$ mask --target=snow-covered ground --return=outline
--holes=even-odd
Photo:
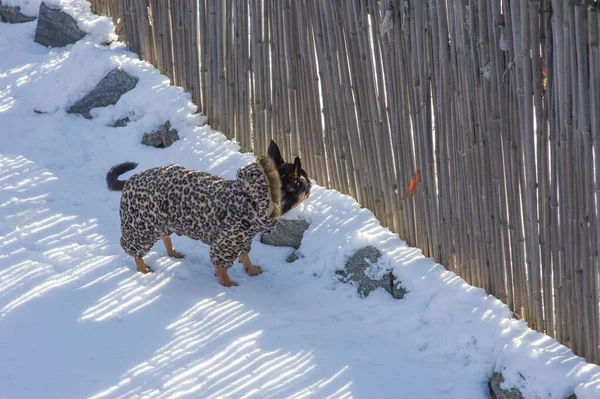
[[[94,33],[63,49],[48,49],[33,42],[36,22],[14,25],[0,23],[0,398],[154,398],[189,397],[212,398],[488,398],[487,381],[494,370],[503,372],[507,387],[516,386],[529,398],[563,398],[574,392],[581,398],[600,398],[600,367],[586,363],[554,340],[528,329],[525,323],[512,319],[507,307],[408,246],[348,196],[316,186],[309,200],[291,213],[289,218],[304,218],[312,222],[300,247],[304,257],[290,265],[285,260],[293,249],[268,247],[255,240],[250,256],[265,272],[257,277],[247,277],[238,264],[229,273],[241,286],[227,289],[216,283],[206,245],[175,235],[173,245],[187,256],[184,260],[169,259],[159,243],[145,260],[157,272],[142,277],[119,245],[119,194],[107,191],[103,176],[113,164],[129,160],[141,163],[137,170],[172,163],[233,178],[238,168],[252,161],[252,154],[239,154],[237,145],[204,124],[187,94],[117,42],[108,47],[99,44],[111,36],[110,21],[89,15],[86,2],[52,0],[67,5],[83,29]],[[354,287],[338,282],[335,273],[359,247],[374,245],[384,254],[379,269],[392,269],[411,293],[399,301],[379,290],[362,300]],[[65,113],[65,109],[89,91],[105,74],[118,65],[140,79],[136,88],[123,96],[116,106],[93,110],[93,121]],[[165,150],[140,145],[141,136],[168,120],[182,139]],[[118,129],[108,126],[126,115],[134,122]],[[36,9],[39,0],[9,0],[13,3]]]

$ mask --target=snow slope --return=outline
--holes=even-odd
[[[348,196],[316,186],[309,200],[288,216],[312,221],[301,246],[304,257],[292,264],[284,262],[293,249],[268,247],[255,240],[250,257],[266,271],[258,277],[248,278],[238,264],[229,273],[241,286],[230,289],[221,288],[213,274],[206,245],[175,235],[173,245],[187,256],[182,260],[169,259],[159,243],[145,260],[157,272],[142,277],[119,246],[118,194],[107,191],[103,176],[112,165],[127,160],[141,163],[137,170],[173,163],[233,178],[238,168],[252,161],[252,154],[239,154],[237,145],[204,124],[187,94],[117,42],[108,47],[99,44],[112,36],[110,21],[89,14],[86,2],[53,0],[57,4],[66,4],[84,30],[95,32],[71,47],[50,50],[33,42],[35,22],[17,25],[0,24],[0,398],[172,398],[177,397],[226,398],[488,398],[487,380],[494,370],[504,372],[507,387],[518,386],[528,398],[564,398],[575,391],[579,398],[600,398],[600,367],[586,363],[560,344],[513,319],[506,306],[409,247]],[[393,269],[410,292],[404,300],[396,301],[382,290],[364,299],[359,298],[354,287],[337,282],[335,273],[350,255],[365,245],[375,245],[383,254],[379,270]],[[140,79],[136,89],[124,95],[116,106],[93,110],[94,120],[66,114],[65,109],[91,89],[109,71],[118,65]],[[141,146],[141,135],[163,124],[168,119],[182,139],[166,150]],[[134,121],[119,129],[108,125],[127,115]],[[38,0],[9,0],[16,4],[38,5]]]

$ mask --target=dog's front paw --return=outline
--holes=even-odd
[[[256,276],[262,273],[262,269],[258,266],[253,265],[246,267],[245,266],[245,270],[249,276]]]
[[[181,259],[185,257],[182,253],[178,252],[179,251],[172,250],[169,254],[168,252],[168,256],[171,257],[178,259]]]
[[[149,267],[146,265],[144,264],[140,266],[137,266],[137,271],[143,274],[152,273],[153,273],[153,270]]]
[[[234,281],[229,279],[230,280],[224,281],[219,280],[219,282],[222,286],[229,287],[237,286],[239,285],[238,283]]]

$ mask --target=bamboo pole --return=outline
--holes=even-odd
[[[230,26],[227,19],[226,9],[230,7],[231,0],[217,0],[215,7],[215,17],[218,24],[212,28],[216,30],[216,63],[217,67],[216,71],[217,77],[216,81],[218,94],[218,101],[216,104],[215,115],[218,115],[216,126],[217,130],[227,131],[228,126],[227,121],[228,89],[227,70],[226,66],[227,62],[228,44],[228,40],[227,33]]]
[[[537,118],[538,146],[537,157],[539,161],[538,165],[539,187],[538,206],[540,210],[540,247],[543,283],[543,299],[545,327],[545,331],[550,337],[555,337],[555,309],[553,287],[553,261],[551,241],[551,215],[550,192],[551,183],[550,176],[549,143],[549,116],[550,112],[547,91],[549,79],[547,77],[553,68],[547,64],[552,62],[552,49],[549,45],[552,41],[552,37],[549,10],[549,0],[543,0],[537,18],[542,19],[541,29],[534,27],[536,35],[540,36],[540,44],[541,56],[532,40],[532,47],[534,78],[534,90],[536,110],[543,110],[536,113]],[[546,88],[543,87],[543,71],[546,71]],[[531,11],[530,16],[533,20],[534,16]]]
[[[393,107],[403,107],[398,102],[397,92],[398,78],[394,63],[395,57],[394,47],[390,39],[394,38],[393,31],[399,29],[393,18],[395,9],[392,2],[388,3],[381,2],[379,12],[374,11],[375,17],[376,36],[380,38],[380,49],[382,61],[383,76],[382,80],[385,86],[383,93],[379,93],[381,108],[384,113],[386,132],[386,136],[388,143],[385,162],[388,166],[387,187],[390,201],[389,205],[391,214],[387,215],[390,228],[404,237],[403,218],[401,214],[402,206],[398,188],[398,178],[401,171],[397,161],[397,139],[399,134],[398,129],[398,113]],[[379,27],[384,23],[392,24],[388,27],[384,27],[380,32]],[[371,8],[375,10],[377,6],[371,2]],[[394,164],[394,168],[389,167]]]
[[[565,294],[565,278],[564,274],[565,254],[564,236],[561,231],[565,229],[564,219],[565,220],[563,205],[564,200],[562,186],[563,177],[560,172],[563,163],[558,160],[562,154],[562,140],[564,125],[564,106],[561,100],[565,94],[564,81],[564,44],[563,33],[564,13],[562,8],[564,3],[559,0],[552,0],[552,39],[555,56],[549,59],[554,59],[553,68],[554,73],[548,74],[548,90],[552,89],[553,93],[551,98],[554,102],[552,109],[550,125],[551,155],[552,162],[551,167],[552,195],[551,205],[553,226],[552,231],[553,255],[553,267],[555,302],[555,320],[556,338],[562,342],[569,342],[569,330],[566,323],[567,313],[567,298]],[[559,204],[559,194],[561,199]]]
[[[385,217],[386,196],[384,192],[386,183],[386,171],[383,165],[383,153],[381,149],[381,141],[383,134],[383,127],[378,107],[375,71],[369,47],[370,33],[367,3],[358,3],[352,8],[356,33],[356,39],[353,43],[355,52],[354,56],[359,58],[353,63],[357,71],[356,81],[358,90],[365,97],[360,99],[361,137],[366,146],[366,158],[374,172],[372,176],[373,182],[371,194],[375,214],[382,222]]]
[[[273,6],[273,0],[263,0],[263,39],[266,43],[263,47],[263,67],[265,89],[265,102],[264,106],[265,112],[265,133],[266,142],[275,137],[274,133],[273,112],[272,114],[273,106],[274,91],[273,84],[273,78],[270,71],[271,59],[271,49],[272,43],[271,26],[273,23],[272,16],[269,11]]]
[[[290,2],[290,29],[295,33],[290,39],[290,45],[292,72],[292,76],[290,84],[291,96],[294,97],[293,124],[294,133],[293,138],[297,153],[301,158],[303,163],[303,167],[310,176],[316,177],[316,169],[314,166],[314,159],[311,145],[311,141],[312,130],[309,126],[310,115],[303,115],[306,111],[306,98],[303,93],[312,91],[312,85],[306,81],[306,73],[303,69],[302,51],[301,47],[306,45],[306,36],[311,28],[304,23],[299,22],[302,11],[295,2]]]
[[[242,139],[240,136],[239,127],[240,111],[237,107],[237,95],[239,88],[236,73],[238,70],[235,54],[235,50],[237,46],[237,41],[235,37],[234,19],[233,15],[235,6],[235,0],[222,1],[223,40],[222,47],[223,54],[222,59],[224,63],[222,67],[224,79],[223,91],[225,96],[224,106],[221,110],[221,119],[223,126],[222,130],[225,131],[229,138],[233,138],[239,143],[242,151],[246,150],[242,145]]]
[[[503,144],[505,174],[507,178],[507,189],[509,222],[511,237],[512,268],[515,287],[514,291],[515,295],[514,304],[515,311],[518,316],[529,320],[528,308],[527,280],[524,257],[524,244],[525,240],[522,222],[522,217],[520,197],[520,179],[523,167],[523,158],[519,156],[520,140],[519,136],[521,119],[517,109],[518,101],[514,101],[518,92],[517,87],[521,70],[518,64],[513,62],[515,66],[512,73],[505,75],[509,84],[512,101],[508,101],[506,108],[509,122],[509,127],[506,138]],[[508,46],[509,58],[514,61],[520,53],[518,49],[520,26],[518,19],[518,6],[512,8],[509,3],[504,2],[503,7],[506,24],[506,42]],[[517,18],[513,20],[513,13]]]
[[[480,124],[482,128],[483,138],[481,142],[479,155],[481,168],[480,176],[483,195],[482,205],[486,211],[487,216],[484,220],[483,232],[485,237],[486,257],[490,272],[490,292],[506,302],[506,296],[503,253],[501,252],[500,219],[500,208],[498,196],[499,176],[494,159],[499,149],[499,125],[494,117],[497,108],[496,99],[496,93],[499,84],[494,84],[496,80],[496,70],[493,58],[493,44],[490,44],[488,26],[488,1],[479,1],[477,5],[478,25],[477,33],[479,66],[479,84],[476,93],[478,99]]]
[[[471,180],[467,175],[469,157],[468,153],[470,144],[468,127],[464,125],[470,120],[468,113],[469,107],[464,104],[469,102],[463,89],[464,85],[464,76],[460,71],[465,71],[466,49],[465,35],[463,23],[464,19],[462,3],[452,7],[451,22],[451,41],[457,45],[452,48],[453,79],[457,99],[456,114],[454,130],[458,135],[457,140],[453,140],[456,169],[454,184],[455,195],[459,204],[454,222],[461,238],[459,248],[459,259],[460,275],[471,284],[477,285],[479,281],[478,274],[474,269],[477,262],[477,256],[474,247],[474,234],[470,211],[472,199],[470,192],[470,184]]]
[[[509,156],[503,153],[503,142],[506,137],[508,128],[506,100],[509,96],[508,84],[503,82],[501,74],[507,67],[504,50],[500,48],[500,43],[503,39],[502,20],[499,2],[492,2],[488,10],[488,18],[491,22],[488,27],[490,39],[491,71],[491,85],[493,109],[491,117],[494,130],[491,140],[490,148],[491,152],[489,155],[492,161],[492,175],[493,191],[496,213],[496,227],[498,236],[497,245],[497,255],[499,259],[499,282],[498,295],[504,298],[510,309],[514,311],[514,286],[511,262],[510,239],[508,216],[507,193],[506,189],[507,181],[503,163],[503,156]]]
[[[526,157],[533,155],[525,150],[525,145],[532,133],[532,124],[531,105],[528,106],[526,100],[531,104],[531,98],[525,95],[526,90],[525,83],[526,65],[530,65],[529,59],[523,60],[523,54],[528,55],[526,48],[529,41],[523,38],[523,20],[527,15],[526,11],[520,8],[524,5],[520,3],[511,9],[515,23],[518,27],[513,38],[515,50],[517,75],[515,84],[518,107],[513,104],[513,111],[515,115],[519,115],[519,125],[515,127],[514,143],[519,143],[515,149],[515,156],[517,160],[516,178],[518,183],[519,196],[516,201],[520,207],[519,229],[522,235],[524,253],[520,263],[523,270],[522,280],[525,304],[523,316],[533,328],[537,328],[533,297],[532,264],[531,259],[533,248],[536,244],[530,234],[528,220],[533,223],[532,219],[528,217],[528,190],[526,174]]]
[[[263,78],[264,74],[262,65],[263,55],[262,47],[264,47],[262,26],[261,22],[262,6],[262,0],[250,0],[251,34],[251,47],[250,51],[251,65],[251,82],[252,86],[251,103],[251,110],[252,126],[254,141],[254,150],[259,155],[265,154],[268,145],[264,134],[265,130],[264,123],[264,97],[263,93],[265,85]]]
[[[537,140],[537,170],[539,193],[536,207],[539,211],[539,252],[541,256],[541,262],[543,281],[539,281],[541,287],[543,283],[543,303],[539,322],[544,322],[537,327],[542,331],[546,331],[549,335],[553,335],[553,309],[550,253],[548,245],[549,241],[547,202],[549,181],[547,151],[547,135],[546,122],[544,117],[545,111],[542,100],[542,68],[540,51],[542,47],[541,42],[539,2],[530,1],[529,6],[530,47],[532,74],[533,98],[533,104],[535,112],[535,136]],[[532,224],[537,224],[537,215]],[[533,155],[533,141],[530,148]]]
[[[440,225],[441,231],[440,249],[441,261],[448,269],[453,270],[452,251],[453,230],[451,226],[451,212],[452,206],[450,192],[449,157],[447,151],[447,133],[452,131],[449,118],[452,113],[450,78],[450,58],[448,40],[448,28],[446,16],[446,2],[430,1],[429,7],[433,38],[432,42],[434,55],[437,55],[437,62],[433,62],[439,66],[435,70],[435,88],[436,97],[434,101],[435,128],[436,143],[437,173],[440,214],[441,221]]]
[[[409,45],[411,55],[408,61],[411,77],[411,88],[410,99],[411,105],[412,139],[415,150],[415,155],[417,167],[424,175],[427,161],[427,150],[422,136],[427,134],[427,129],[424,124],[426,115],[422,114],[428,112],[429,101],[428,91],[426,87],[424,72],[421,68],[424,63],[422,40],[424,7],[422,3],[417,2],[409,4],[409,14],[412,22],[409,26],[410,30],[410,39]],[[422,248],[425,256],[430,256],[433,248],[429,234],[431,233],[431,221],[426,210],[428,197],[427,185],[422,182],[418,191],[416,214],[417,224],[422,226],[418,234],[417,245]]]
[[[319,13],[319,5],[318,0],[313,0],[310,5],[310,16],[314,22],[315,32],[315,42],[317,51],[316,62],[319,74],[319,80],[323,105],[322,116],[323,122],[324,152],[326,167],[330,172],[329,181],[332,187],[342,187],[342,182],[343,178],[339,167],[340,165],[336,162],[335,147],[333,140],[335,128],[332,124],[330,113],[330,92],[329,88],[330,80],[326,78],[327,71],[326,50],[326,46],[324,40],[325,35],[322,20],[322,13]]]
[[[189,91],[188,83],[190,80],[186,75],[186,66],[190,64],[191,60],[188,57],[189,53],[186,49],[186,45],[192,44],[186,40],[184,28],[185,22],[185,16],[186,12],[185,7],[185,0],[170,0],[170,8],[172,35],[172,42],[173,76],[174,74],[173,84],[181,86],[187,91]]]
[[[201,90],[201,72],[200,49],[200,32],[198,20],[200,1],[190,1],[186,0],[184,3],[184,41],[183,45],[186,52],[188,62],[185,66],[185,79],[192,96],[192,100],[198,107],[196,112],[203,110],[203,102]]]
[[[387,49],[383,47],[384,43],[380,29],[381,19],[375,0],[369,0],[367,10],[371,18],[370,33],[372,38],[373,58],[369,57],[372,73],[375,79],[375,85],[377,101],[375,109],[375,123],[380,125],[380,129],[376,129],[381,133],[375,137],[375,143],[383,174],[382,177],[384,184],[382,187],[383,191],[383,215],[384,219],[381,221],[384,226],[391,227],[394,225],[394,216],[396,208],[395,194],[392,182],[394,181],[394,169],[389,165],[393,165],[393,157],[392,148],[390,145],[391,140],[390,121],[388,116],[386,98],[387,84],[386,80],[387,76],[384,72],[384,59],[387,54]],[[433,218],[437,218],[437,196],[434,192],[430,205],[436,214]],[[432,189],[435,193],[435,184],[433,178],[431,184]],[[433,236],[437,235],[437,226]],[[433,163],[433,154],[430,160]],[[440,262],[439,255],[436,259]],[[431,164],[431,168],[433,172],[433,164]],[[434,242],[439,243],[438,238]]]
[[[209,20],[208,9],[208,0],[199,0],[195,3],[198,5],[198,28],[200,52],[200,69],[199,73],[201,81],[201,87],[200,89],[202,101],[202,105],[201,109],[205,115],[212,115],[212,98],[208,98],[211,94],[210,89],[210,83],[209,66],[210,62],[209,57],[209,51],[210,49],[208,37],[208,24]]]
[[[402,166],[402,170],[398,173],[399,189],[399,195],[402,189],[408,186],[410,180],[411,172],[417,170],[416,161],[416,156],[412,140],[411,104],[409,98],[412,88],[410,84],[410,72],[408,58],[411,56],[407,50],[409,37],[406,37],[404,32],[398,29],[396,35],[396,47],[395,45],[396,58],[399,62],[402,78],[399,84],[399,103],[402,104],[399,117],[400,123],[400,131],[401,137],[395,148],[397,152],[396,160],[397,164]],[[416,246],[420,233],[421,225],[417,223],[417,204],[418,198],[415,196],[411,196],[404,202],[406,211],[408,238],[407,242],[411,245]]]
[[[358,128],[355,116],[348,67],[346,43],[343,36],[343,26],[341,20],[342,16],[336,12],[337,7],[331,7],[330,3],[326,1],[326,8],[327,18],[334,30],[334,35],[329,42],[329,50],[331,61],[335,60],[332,64],[331,74],[336,101],[334,101],[336,118],[339,124],[337,141],[340,149],[340,155],[348,186],[347,193],[356,198],[363,198],[359,191],[359,182],[361,178],[356,172],[355,166],[363,163],[360,157],[361,152],[358,147],[359,143]],[[355,146],[351,147],[353,142]]]
[[[305,7],[297,7],[297,12],[298,26],[307,26],[306,34],[299,35],[300,74],[302,78],[301,102],[303,111],[301,121],[306,124],[303,131],[306,139],[307,147],[306,149],[312,162],[309,174],[315,177],[320,184],[327,184],[327,173],[321,147],[323,142],[323,136],[322,127],[320,121],[320,111],[318,95],[318,77],[316,65],[313,54],[314,43],[313,38],[313,24]]]
[[[158,20],[159,26],[159,39],[154,42],[159,44],[157,50],[162,53],[163,66],[165,73],[170,79],[173,85],[182,85],[177,79],[175,69],[173,31],[172,14],[172,4],[173,0],[163,0],[159,2],[155,0],[156,8],[161,12]]]
[[[582,323],[580,327],[583,337],[581,345],[585,348],[581,351],[587,358],[594,357],[597,349],[594,345],[596,341],[594,332],[592,330],[592,319],[598,316],[598,303],[593,303],[594,299],[591,286],[592,278],[592,257],[590,249],[591,235],[591,228],[590,223],[592,208],[591,188],[593,179],[587,179],[592,174],[587,171],[593,170],[593,160],[589,105],[590,101],[587,54],[588,52],[585,22],[587,2],[578,1],[575,5],[575,41],[577,60],[578,124],[577,128],[578,134],[578,159],[580,196],[579,201],[580,210],[578,223],[581,231],[581,255],[580,262],[577,268],[578,293],[582,293],[581,303]]]
[[[128,8],[130,11],[130,16],[132,23],[128,25],[132,28],[128,30],[129,38],[129,45],[131,50],[139,54],[141,58],[154,65],[156,61],[155,45],[154,41],[152,7],[150,0],[132,0],[132,7]]]
[[[574,174],[573,162],[572,139],[573,117],[571,112],[573,105],[571,74],[573,70],[573,63],[571,59],[570,49],[572,45],[570,28],[573,24],[572,18],[573,12],[572,4],[564,4],[563,41],[563,58],[565,67],[562,79],[564,87],[561,103],[563,107],[563,123],[561,131],[561,154],[559,158],[561,162],[561,174],[560,179],[562,192],[558,195],[563,199],[562,213],[564,216],[561,224],[564,232],[565,258],[563,265],[563,271],[565,290],[565,298],[567,302],[565,316],[570,319],[564,321],[568,327],[568,344],[574,351],[578,351],[579,343],[577,328],[577,312],[576,293],[574,284],[573,269],[575,265],[576,257],[574,243],[576,239],[575,232],[576,223],[574,206],[575,202],[575,195],[571,180]]]
[[[278,36],[280,43],[280,53],[282,81],[283,85],[282,90],[282,94],[284,115],[283,122],[284,135],[289,158],[292,159],[299,155],[297,140],[297,106],[296,73],[292,45],[292,36],[296,36],[297,32],[292,29],[291,0],[282,0],[280,3],[281,7],[280,14],[280,36]]]
[[[284,134],[284,114],[283,84],[281,64],[282,51],[281,47],[282,43],[281,39],[280,12],[279,1],[273,1],[268,9],[272,22],[270,26],[270,61],[271,65],[272,97],[272,136],[278,143],[284,157],[289,157],[289,149]]]
[[[349,177],[350,173],[347,168],[350,160],[351,154],[348,150],[345,144],[346,127],[342,115],[339,98],[343,98],[343,94],[339,80],[338,71],[339,65],[335,40],[335,33],[337,26],[333,20],[331,8],[331,2],[325,1],[320,1],[319,6],[323,32],[324,72],[322,82],[324,93],[327,93],[327,101],[324,102],[324,113],[331,133],[330,137],[331,149],[329,158],[332,164],[335,164],[339,175],[338,187],[343,193],[356,195],[354,188],[350,189]]]
[[[360,50],[359,39],[360,26],[356,9],[356,4],[346,7],[346,15],[342,20],[343,25],[347,34],[346,38],[347,44],[348,62],[350,67],[350,71],[349,75],[353,85],[356,117],[358,122],[357,130],[363,155],[362,162],[362,166],[365,171],[364,186],[362,187],[363,195],[367,200],[366,204],[369,204],[371,209],[375,211],[377,207],[377,195],[379,182],[375,168],[375,155],[373,150],[371,126],[368,119],[368,112],[366,102],[368,101],[367,96],[362,94],[366,92],[367,82],[363,79],[364,73]]]
[[[239,108],[241,115],[241,121],[240,128],[242,137],[244,137],[242,144],[246,151],[254,150],[252,136],[250,109],[250,74],[249,35],[250,31],[249,24],[249,5],[247,0],[241,0],[240,20],[241,32],[237,38],[240,43],[241,49],[239,53],[240,60],[238,65],[242,75],[238,77],[240,89],[239,97],[240,103]]]
[[[599,288],[598,283],[598,254],[600,251],[600,238],[598,232],[598,228],[600,225],[600,115],[596,112],[591,112],[591,133],[594,152],[594,173],[588,168],[588,173],[593,175],[595,196],[595,237],[595,241],[592,242],[592,253],[593,255],[591,264],[592,268],[591,273],[593,304],[599,303],[598,292]],[[590,110],[598,110],[600,106],[600,33],[600,25],[599,10],[597,6],[595,7],[590,7],[588,15],[588,32],[590,76]],[[594,311],[591,316],[592,325],[591,332],[594,341],[592,346],[594,349],[593,361],[597,363],[600,361],[600,353],[598,353],[599,337],[600,332],[598,316]]]
[[[207,111],[207,115],[211,125],[215,129],[219,129],[219,116],[218,107],[220,100],[220,94],[218,89],[219,77],[219,66],[218,51],[219,41],[217,32],[219,28],[217,20],[217,0],[207,0],[208,24],[206,32],[208,52],[207,69],[208,92],[207,95],[211,104]]]
[[[383,11],[386,15],[389,11],[393,17],[391,27],[385,35],[385,39],[383,44],[385,48],[389,49],[389,53],[385,63],[386,70],[385,72],[388,82],[388,112],[390,119],[391,141],[393,160],[395,167],[392,187],[395,191],[394,202],[395,200],[394,224],[395,222],[394,230],[406,241],[410,240],[408,229],[408,206],[403,203],[399,194],[402,186],[402,175],[403,163],[400,156],[408,151],[402,151],[400,145],[400,137],[402,134],[401,117],[401,113],[400,109],[403,108],[402,98],[400,92],[401,88],[400,81],[403,72],[401,64],[398,60],[397,48],[399,47],[401,28],[398,22],[399,10],[398,0],[392,0]],[[358,183],[359,189],[363,186],[362,180],[365,175],[362,165],[358,174],[361,183]],[[382,8],[386,6],[382,3]]]

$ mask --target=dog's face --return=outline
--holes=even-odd
[[[272,139],[268,149],[268,155],[274,161],[281,180],[281,191],[282,213],[283,215],[309,197],[310,193],[311,183],[306,173],[302,168],[300,158],[296,157],[293,164],[284,162],[279,149],[275,142]]]

